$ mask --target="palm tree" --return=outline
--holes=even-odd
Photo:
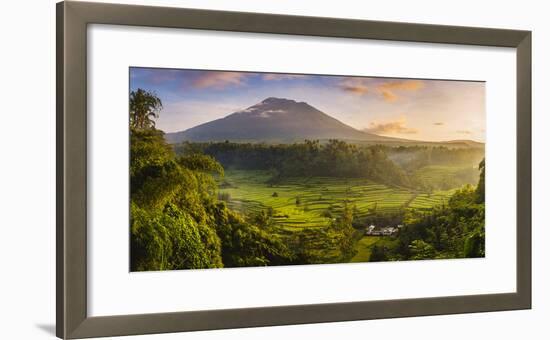
[[[144,90],[140,88],[135,91],[131,91],[130,96],[130,124],[133,129],[146,129],[155,127],[155,123],[154,118],[158,118],[158,114],[162,107],[162,103],[155,93]]]

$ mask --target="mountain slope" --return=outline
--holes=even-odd
[[[381,136],[357,130],[324,113],[304,102],[297,102],[292,100],[270,97],[259,103],[248,108],[231,114],[223,118],[208,122],[180,132],[166,134],[166,139],[171,143],[178,143],[184,141],[202,142],[209,141],[226,141],[277,142],[287,142],[302,141],[306,139],[333,139],[367,141],[399,141],[399,139]]]

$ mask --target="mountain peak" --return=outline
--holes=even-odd
[[[232,141],[279,142],[289,142],[302,141],[306,139],[315,139],[322,140],[331,139],[354,140],[387,140],[392,138],[378,136],[357,130],[328,115],[305,102],[299,102],[290,99],[273,97],[268,97],[259,103],[216,120],[208,122],[180,132],[168,135],[169,139],[173,142],[190,141],[221,141],[228,140]]]
[[[298,103],[295,101],[290,99],[273,97],[269,97],[260,102],[263,104],[279,104],[283,103],[285,104]]]

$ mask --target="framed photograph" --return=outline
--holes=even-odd
[[[531,32],[526,31],[199,10],[62,1],[57,7],[57,337],[78,338],[280,325],[524,309],[531,308]]]

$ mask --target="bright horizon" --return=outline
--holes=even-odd
[[[130,70],[130,90],[142,89],[154,92],[162,100],[164,108],[160,113],[156,127],[166,132],[178,132],[228,115],[254,105],[269,97],[284,98],[306,103],[354,128],[383,136],[395,137],[423,141],[471,140],[485,142],[485,82],[413,79],[405,78],[393,78],[269,73],[146,68],[132,68]]]

